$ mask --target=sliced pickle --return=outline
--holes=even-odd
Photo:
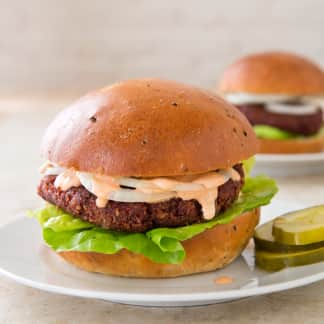
[[[276,242],[274,237],[272,233],[274,220],[272,220],[257,227],[255,231],[254,238],[255,245],[257,250],[263,250],[273,252],[299,252],[324,247],[324,241],[316,243],[304,245],[288,245]]]
[[[273,225],[273,235],[276,241],[283,244],[290,245],[305,245],[319,242],[324,241],[324,205],[322,205],[313,207],[285,214],[275,219]]]
[[[255,255],[256,265],[263,269],[267,271],[277,271],[287,267],[292,267],[306,265],[319,262],[324,261],[324,247],[322,247],[317,249],[304,251],[302,252],[280,253],[258,250],[257,250]]]

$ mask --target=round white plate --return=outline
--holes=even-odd
[[[276,273],[267,273],[254,268],[253,253],[253,247],[251,243],[239,259],[224,269],[208,273],[172,279],[131,279],[106,276],[84,272],[69,265],[53,253],[42,243],[41,232],[38,224],[31,219],[24,218],[0,228],[0,273],[22,284],[50,292],[83,297],[101,299],[114,302],[147,306],[180,306],[199,305],[217,303],[252,296],[260,295],[306,285],[324,278],[324,262],[308,266],[286,269]],[[303,207],[295,204],[289,204],[275,201],[271,206],[264,208],[263,215],[263,221],[273,217],[283,212]],[[225,285],[216,284],[215,279],[221,276],[229,276],[234,279],[233,283]]]
[[[265,173],[271,176],[288,176],[305,175],[324,174],[324,152],[319,153],[299,154],[256,154],[256,163],[252,173],[255,174]]]

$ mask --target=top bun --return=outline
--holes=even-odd
[[[45,158],[62,166],[86,172],[115,176],[132,176],[139,177],[170,176],[201,173],[216,169],[229,167],[255,154],[257,150],[257,141],[254,133],[246,118],[234,107],[212,93],[179,83],[155,79],[142,79],[125,81],[90,93],[61,112],[48,127],[42,143],[42,152]]]
[[[266,52],[253,55],[246,56],[237,61],[226,69],[218,86],[219,93],[236,93],[269,94],[306,95],[324,95],[324,73],[319,66],[305,58],[294,54],[282,52]]]

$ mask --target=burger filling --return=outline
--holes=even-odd
[[[114,178],[102,176],[91,176],[72,171],[65,171],[59,175],[47,175],[42,179],[38,188],[38,193],[43,199],[80,218],[104,228],[130,232],[144,232],[152,228],[161,227],[175,227],[198,223],[214,218],[218,214],[226,210],[237,198],[244,181],[244,174],[241,163],[230,169],[221,171],[211,172],[201,176],[179,178],[175,179],[167,178],[158,178],[147,180],[127,178]]]
[[[138,232],[144,232],[155,227],[169,227],[182,226],[212,219],[219,213],[227,209],[237,198],[244,182],[244,175],[242,164],[238,164],[231,168],[193,176],[163,177],[146,179],[119,177],[113,177],[86,173],[60,167],[48,162],[40,169],[45,175],[38,188],[38,193],[43,199],[84,220],[105,228],[123,231]]]
[[[248,119],[253,126],[258,137],[268,139],[284,139],[308,137],[322,135],[323,114],[319,102],[319,98],[311,97],[301,97],[282,95],[253,95],[240,93],[236,94],[229,94],[225,98],[235,105]]]
[[[38,188],[38,194],[49,203],[44,208],[31,212],[31,216],[36,217],[42,226],[44,240],[54,251],[74,251],[112,254],[124,249],[141,254],[158,263],[181,263],[185,257],[185,251],[181,242],[197,235],[212,227],[228,223],[245,212],[269,203],[277,189],[274,180],[261,176],[255,178],[245,177],[250,161],[237,164],[230,168],[192,176],[144,178],[111,177],[81,172],[71,169],[66,169],[48,161],[42,168],[43,177]]]

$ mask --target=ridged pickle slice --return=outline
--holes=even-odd
[[[285,214],[275,219],[273,226],[273,234],[275,241],[283,244],[290,245],[305,245],[319,242],[324,241],[324,205],[322,205],[313,207]]]
[[[255,255],[256,265],[263,269],[267,271],[277,271],[287,267],[290,267],[306,265],[324,261],[324,247],[320,248],[301,252],[281,253],[271,252],[267,251],[257,250]]]
[[[274,220],[272,220],[257,227],[254,234],[254,240],[255,246],[257,250],[263,250],[273,252],[282,252],[280,253],[289,252],[299,252],[314,249],[316,249],[320,247],[324,247],[324,241],[316,243],[304,245],[289,245],[276,242],[274,237],[272,233]]]

